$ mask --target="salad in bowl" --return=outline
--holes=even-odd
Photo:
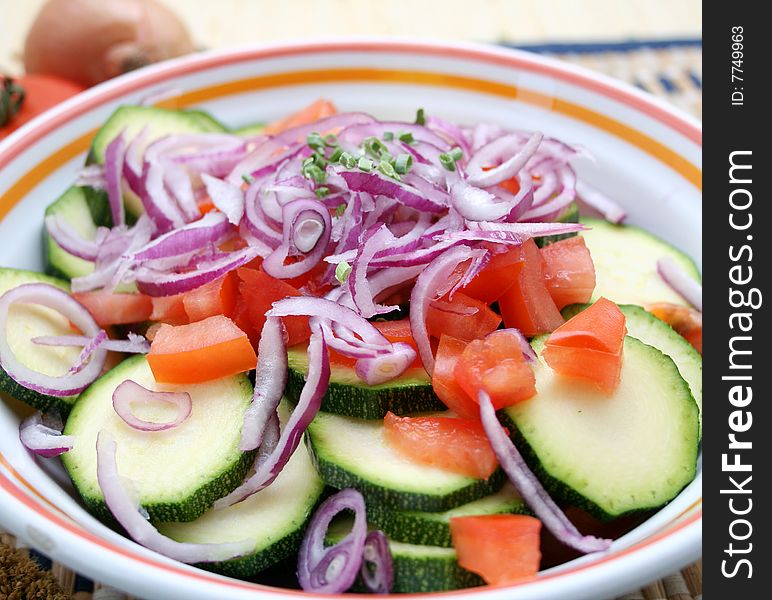
[[[578,176],[572,164],[592,157],[582,146],[532,130],[511,130],[495,123],[459,124],[418,108],[412,120],[384,120],[365,112],[342,112],[325,99],[272,123],[228,129],[207,112],[131,105],[120,106],[93,136],[86,166],[44,213],[44,272],[0,267],[0,391],[37,410],[20,425],[20,441],[43,461],[60,460],[87,510],[114,530],[171,559],[245,580],[277,572],[283,585],[318,594],[347,592],[426,592],[529,582],[544,569],[584,555],[607,552],[615,541],[676,497],[696,476],[701,433],[701,292],[699,271],[690,257],[647,231],[624,223],[626,210]]]

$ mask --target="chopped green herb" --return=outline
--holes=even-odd
[[[248,174],[244,174],[243,173],[242,178],[246,183],[252,185],[250,184],[254,183],[255,179],[252,175]]]
[[[337,265],[335,271],[335,276],[338,281],[342,284],[346,282],[353,268],[344,260]]]
[[[456,167],[455,162],[451,156],[447,153],[443,153],[438,156],[440,162],[443,167],[449,171],[455,171]]]
[[[403,131],[398,133],[398,139],[402,142],[408,144],[412,144],[415,140],[411,132],[407,132]]]
[[[337,136],[334,134],[329,134],[324,137],[324,141],[326,145],[330,147],[334,147],[337,143]]]
[[[325,158],[323,154],[317,153],[312,154],[313,163],[320,168],[325,168],[330,162]]]
[[[329,188],[325,186],[319,186],[321,187],[316,187],[314,191],[315,191],[316,196],[320,198],[323,198],[329,194],[330,192]]]
[[[415,124],[423,126],[426,122],[425,113],[423,108],[419,108],[417,111],[416,115]]]
[[[392,141],[394,138],[394,133],[390,131],[385,131],[382,136],[384,141]]]
[[[328,160],[332,163],[335,163],[339,161],[344,152],[341,147],[337,146],[334,150],[330,156]]]
[[[379,138],[372,136],[365,138],[363,144],[366,152],[376,158],[380,158],[389,155],[388,147]]]
[[[310,164],[304,165],[301,171],[304,177],[313,180],[317,185],[324,184],[326,181],[327,176],[326,171],[321,168],[317,165],[312,162]]]
[[[453,160],[457,162],[459,160],[463,157],[463,152],[461,148],[459,147],[454,147],[453,149],[449,151],[449,155]]]
[[[335,216],[337,217],[341,217],[344,213],[347,207],[346,203],[342,203],[336,207],[335,212]]]
[[[345,151],[340,155],[339,160],[340,164],[350,169],[355,167],[357,164],[357,159],[347,152]]]
[[[373,161],[363,156],[359,158],[357,165],[360,170],[368,172],[372,170],[373,166]]]
[[[379,171],[388,176],[389,177],[399,180],[400,179],[399,175],[396,171],[394,166],[389,161],[385,160],[381,160],[378,167]]]
[[[397,173],[403,175],[407,173],[411,167],[413,162],[413,156],[409,154],[405,153],[397,156],[394,162],[394,168]]]
[[[307,136],[307,145],[313,149],[318,151],[323,149],[325,145],[325,142],[321,135],[317,132],[313,132]]]

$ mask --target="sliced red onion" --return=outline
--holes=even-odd
[[[56,243],[64,250],[70,254],[87,261],[95,261],[99,250],[99,240],[84,240],[60,214],[49,215],[45,219],[45,225],[49,234]],[[100,237],[103,238],[106,233],[106,229]]]
[[[246,225],[250,232],[259,240],[263,243],[274,249],[278,247],[282,241],[282,233],[276,230],[273,223],[268,218],[265,214],[261,206],[261,199],[262,187],[264,183],[262,180],[257,180],[251,184],[247,190],[245,198],[245,205]]]
[[[30,283],[11,288],[0,297],[0,365],[12,379],[22,386],[47,395],[62,397],[78,394],[95,380],[100,374],[106,358],[107,351],[98,347],[86,365],[77,364],[73,366],[74,373],[68,373],[62,376],[49,376],[29,368],[20,362],[11,349],[6,336],[9,310],[14,303],[28,303],[42,305],[59,312],[86,335],[90,337],[97,336],[101,329],[87,310],[66,292],[54,286],[41,283]]]
[[[496,221],[505,217],[517,210],[521,203],[527,202],[531,192],[530,175],[522,180],[522,184],[516,195],[504,194],[497,195],[481,188],[473,186],[462,180],[452,186],[450,195],[452,206],[466,219],[472,221]]]
[[[338,135],[338,142],[350,151],[358,149],[366,137],[383,138],[384,133],[388,132],[396,134],[405,133],[411,134],[414,140],[430,143],[445,150],[449,150],[449,142],[445,140],[427,127],[411,123],[392,121],[377,121],[372,123],[349,126]]]
[[[124,486],[123,479],[118,470],[116,458],[117,444],[112,434],[105,430],[98,432],[96,446],[98,483],[104,497],[104,501],[112,514],[133,540],[145,547],[173,559],[186,563],[204,563],[225,561],[248,554],[255,549],[255,539],[246,539],[241,541],[216,544],[199,544],[178,542],[163,535],[146,519],[136,501],[132,499]]]
[[[189,173],[184,167],[169,159],[162,159],[161,162],[164,172],[163,178],[165,184],[180,210],[186,222],[195,221],[201,217],[201,212],[198,206]]]
[[[355,371],[359,379],[370,385],[378,385],[399,377],[412,364],[416,357],[416,351],[407,343],[398,342],[393,344],[393,352],[379,355],[373,358],[360,358],[355,365]]]
[[[215,509],[229,506],[242,501],[270,485],[278,476],[302,440],[305,431],[319,410],[322,400],[329,386],[330,370],[328,351],[321,328],[312,324],[312,332],[308,348],[308,373],[297,404],[288,421],[273,452],[259,465],[254,474],[232,492],[214,503]]]
[[[379,530],[370,531],[365,540],[363,555],[363,563],[360,571],[360,575],[366,587],[371,593],[380,594],[388,594],[393,587],[394,577],[393,559],[390,550],[388,540],[383,532]]]
[[[150,343],[142,336],[128,331],[127,340],[117,340],[107,339],[100,343],[100,347],[106,350],[125,353],[147,353],[150,349]],[[32,338],[32,342],[36,344],[48,346],[59,346],[84,347],[91,343],[94,338],[78,335],[64,335],[62,336],[40,336]]]
[[[518,328],[507,328],[505,329],[497,330],[497,336],[499,332],[506,332],[514,337],[521,350],[527,362],[534,363],[537,361],[537,357],[533,349],[524,334]]]
[[[145,162],[140,183],[141,189],[140,196],[145,212],[160,232],[165,232],[185,225],[185,219],[179,208],[168,193],[164,179],[164,168],[159,162]]]
[[[583,536],[555,503],[533,473],[528,467],[517,449],[505,432],[498,420],[489,395],[482,390],[478,395],[482,424],[498,460],[508,477],[535,515],[560,542],[583,553],[589,553],[607,550],[610,546],[611,540],[597,538],[593,536]]]
[[[21,443],[29,450],[39,456],[46,458],[52,458],[60,455],[70,450],[74,445],[76,439],[72,436],[62,436],[62,426],[61,421],[56,428],[46,424],[40,412],[36,412],[21,423],[19,435]]]
[[[282,210],[284,228],[281,245],[263,261],[262,268],[269,275],[278,279],[286,279],[296,277],[309,271],[317,265],[327,251],[332,227],[328,209],[318,200],[300,199],[287,203]],[[304,255],[301,260],[285,264],[286,260],[294,250],[300,252]]]
[[[150,390],[131,380],[126,380],[117,386],[112,395],[113,406],[115,411],[128,426],[141,431],[150,432],[163,431],[177,427],[189,417],[192,411],[192,403],[190,394],[186,392],[159,392]],[[132,412],[132,405],[137,403],[147,405],[162,403],[170,404],[176,407],[178,413],[172,421],[164,422],[151,422],[139,418]]]
[[[465,156],[469,157],[471,153],[472,149],[470,142],[461,127],[455,124],[435,115],[429,115],[426,120],[426,126],[439,132],[447,139],[449,143],[460,147],[463,151]]]
[[[262,440],[259,447],[255,461],[255,469],[259,470],[262,465],[271,458],[280,440],[281,435],[280,420],[276,410],[270,416],[265,424],[262,435]]]
[[[539,205],[535,204],[519,218],[523,221],[549,221],[556,218],[563,210],[576,200],[576,187],[577,179],[575,173],[571,167],[567,166],[560,166],[556,172],[558,183],[559,193],[554,197]]]
[[[328,299],[322,298],[298,296],[299,297],[289,297],[274,303],[272,308],[266,313],[266,317],[306,316],[335,322],[355,333],[363,342],[379,347],[390,348],[390,343],[376,327],[353,310]]]
[[[88,165],[79,169],[74,185],[81,187],[89,187],[100,190],[106,189],[105,172],[104,165],[94,164],[92,165]]]
[[[132,254],[131,259],[137,261],[165,258],[182,255],[199,249],[210,243],[216,243],[232,230],[224,214],[218,211],[211,211],[198,220],[170,231],[162,235]]]
[[[275,414],[285,389],[288,373],[288,362],[285,338],[285,330],[279,318],[268,317],[262,330],[258,348],[258,360],[255,376],[254,394],[250,405],[245,413],[242,428],[240,447],[241,451],[249,451],[260,447],[263,440],[264,432],[271,415]]]
[[[470,316],[478,313],[479,311],[478,307],[468,306],[459,306],[443,300],[435,300],[430,303],[431,308],[447,313],[462,316]]]
[[[607,196],[585,182],[579,180],[576,184],[576,191],[581,202],[601,213],[607,221],[617,224],[621,223],[627,218],[627,213],[622,206]]]
[[[174,295],[195,289],[216,279],[228,272],[244,265],[258,256],[259,249],[249,246],[240,250],[228,253],[211,261],[200,262],[195,270],[181,273],[168,273],[154,270],[143,266],[138,268],[136,272],[136,281],[139,291],[151,296],[165,296]]]
[[[502,136],[481,148],[472,156],[467,165],[467,183],[474,186],[487,187],[501,183],[517,175],[537,150],[543,138],[543,133],[535,132],[521,148],[519,135]],[[483,169],[494,165],[499,165],[485,172]],[[500,165],[501,158],[506,158]]]
[[[367,527],[365,503],[361,493],[349,487],[330,497],[321,504],[308,525],[298,556],[298,580],[303,590],[317,594],[329,594],[342,593],[349,589],[354,582],[362,565],[364,548],[367,538]],[[351,532],[337,543],[331,546],[325,546],[325,538],[332,520],[343,511],[354,512],[354,519]]]
[[[575,223],[504,223],[470,222],[468,230],[445,233],[435,237],[441,241],[451,242],[476,241],[484,241],[510,245],[519,245],[531,238],[577,232],[587,230],[586,226]]]
[[[377,252],[395,243],[395,237],[384,224],[377,229],[365,235],[354,262],[348,280],[348,284],[352,299],[359,312],[363,317],[368,318],[396,309],[398,307],[387,307],[375,304],[372,291],[367,278],[367,273],[370,262]]]
[[[122,178],[124,161],[127,147],[124,132],[122,132],[107,145],[105,152],[105,163],[104,167],[106,190],[111,211],[113,226],[125,225],[125,212],[123,198]]]
[[[108,338],[105,330],[100,330],[82,349],[78,359],[74,365],[67,372],[68,375],[76,374],[83,370],[91,357],[102,345]]]
[[[702,312],[702,285],[696,281],[670,256],[665,256],[657,260],[657,269],[659,274],[668,285],[695,308]]]
[[[432,376],[434,367],[434,359],[426,324],[427,311],[430,303],[438,296],[437,291],[443,286],[447,286],[450,281],[455,283],[453,275],[457,266],[463,262],[478,257],[487,252],[483,250],[473,250],[469,246],[461,245],[448,250],[433,260],[418,277],[410,298],[410,322],[412,334],[417,346],[420,357],[427,372]]]
[[[354,171],[340,171],[339,175],[344,179],[349,189],[353,192],[366,192],[375,196],[381,195],[395,199],[406,206],[419,210],[432,213],[439,213],[445,210],[446,206],[428,198],[420,191],[414,187],[374,172]]]

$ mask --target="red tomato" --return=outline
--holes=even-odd
[[[435,365],[432,380],[433,390],[440,400],[451,410],[462,417],[470,419],[479,419],[479,406],[464,390],[459,384],[454,372],[456,365],[468,343],[444,334],[440,336],[435,358]]]
[[[390,412],[384,418],[384,432],[386,441],[400,453],[411,460],[478,479],[488,479],[499,465],[482,426],[478,420],[444,417],[399,417]]]
[[[490,396],[493,406],[497,409],[507,407],[532,397],[536,393],[534,372],[524,357],[518,341],[512,333],[503,330],[492,333],[483,340],[471,341],[464,350],[454,370],[455,377],[459,384],[470,397],[476,400],[478,393],[484,390]]]
[[[483,302],[474,299],[461,292],[457,292],[450,301],[446,296],[430,305],[428,310],[426,323],[428,332],[432,337],[438,338],[443,334],[467,341],[481,338],[498,328],[502,318],[493,311]],[[470,314],[464,314],[466,310],[477,311]]]
[[[490,304],[500,299],[513,283],[514,284],[524,264],[521,248],[519,246],[510,249],[503,253],[494,254],[486,267],[463,289],[463,293],[472,298],[480,300],[486,304]]]
[[[536,518],[524,515],[501,514],[457,517],[450,518],[450,527],[453,546],[456,551],[459,565],[468,570],[478,574],[490,585],[506,585],[535,577],[538,571],[541,558],[540,545],[541,522]]]
[[[170,296],[156,297],[151,298],[153,309],[149,319],[153,321],[165,323],[172,325],[181,325],[189,323],[190,320],[185,310],[184,303],[184,298],[185,294],[179,294]]]
[[[524,265],[514,284],[510,286],[499,300],[499,307],[506,326],[519,329],[525,335],[532,336],[552,331],[561,325],[564,321],[545,284],[543,270],[543,260],[538,248],[533,240],[529,239],[521,245],[524,258]]]
[[[626,332],[625,317],[616,304],[604,298],[600,298],[592,305],[572,318],[552,333],[546,343],[542,355],[547,364],[559,375],[578,378],[591,381],[607,393],[613,392],[618,384],[621,370],[623,345]]]
[[[284,298],[302,295],[297,289],[282,280],[275,279],[261,271],[245,268],[241,268],[236,272],[240,280],[239,287],[239,294],[245,305],[251,329],[257,334],[257,339],[259,339],[265,320],[265,313],[271,309],[273,303]],[[287,317],[282,319],[288,334],[287,344],[291,346],[306,341],[310,336],[310,330],[307,317]]]
[[[238,293],[238,278],[233,271],[203,286],[189,292],[183,296],[184,309],[191,323],[208,317],[220,314],[231,317],[235,309]]]
[[[74,298],[86,308],[100,326],[104,327],[109,325],[138,323],[149,320],[153,309],[151,297],[136,293],[115,293],[100,290],[87,292],[73,293]]]
[[[655,303],[657,304],[648,305],[646,309],[660,319],[666,322],[677,332],[681,335],[702,355],[702,314],[698,311],[692,308],[669,303]]]
[[[58,77],[38,74],[30,74],[11,80],[0,76],[0,140],[9,135],[24,124],[43,112],[85,89],[82,85]],[[13,88],[17,86],[24,90],[24,97],[18,111],[13,115],[5,114],[2,109],[6,99],[14,106],[18,100],[18,94]]]
[[[337,113],[337,109],[330,101],[323,99],[319,99],[295,113],[281,119],[268,124],[264,130],[264,134],[273,135],[294,127],[312,123],[326,117],[332,116]]]
[[[156,380],[161,383],[183,384],[204,382],[255,369],[257,358],[246,334],[225,316],[219,315],[186,325],[175,326],[164,324],[156,332],[147,359]]]
[[[544,274],[545,282],[550,294],[558,309],[574,303],[586,303],[590,301],[596,282],[594,265],[589,251],[586,246],[584,238],[575,236],[548,245],[541,249],[541,255],[544,260]]]

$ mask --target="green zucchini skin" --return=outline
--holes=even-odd
[[[383,419],[388,412],[400,415],[447,410],[445,406],[434,393],[429,376],[423,368],[412,368],[395,380],[371,387],[358,379],[352,367],[332,363],[330,383],[322,402],[322,411],[367,420]],[[296,403],[304,386],[307,367],[306,349],[302,347],[289,348],[288,355],[289,368],[285,395],[291,402]]]
[[[649,482],[645,475],[630,477],[627,489],[617,497],[608,497],[608,489],[614,482],[603,482],[608,471],[588,472],[586,462],[579,456],[584,452],[576,446],[561,448],[573,435],[562,422],[558,436],[545,447],[534,439],[547,429],[538,425],[538,419],[527,422],[523,417],[530,409],[523,403],[498,411],[497,415],[503,426],[509,428],[513,441],[528,465],[551,495],[557,500],[579,507],[599,519],[604,521],[647,512],[665,505],[679,494],[695,477],[699,443],[699,424],[698,409],[689,389],[672,360],[656,348],[627,335],[625,339],[622,377],[624,384],[626,360],[638,360],[645,355],[649,364],[648,378],[664,378],[663,388],[667,390],[666,400],[674,418],[680,419],[675,428],[668,432],[668,438],[673,440],[678,453],[674,455],[667,453],[668,463],[660,463],[669,470],[657,470]],[[605,439],[599,439],[602,453],[608,458],[613,467],[629,474],[628,462],[622,455],[623,450],[633,456],[641,455],[645,449],[632,443],[624,449],[606,443]],[[651,463],[662,458],[661,445],[646,429],[644,437],[653,440],[646,462]],[[618,391],[611,397],[595,394],[590,396],[603,411],[610,406],[600,403],[618,401]],[[536,367],[538,391],[544,383],[542,379],[549,367],[541,363]],[[542,336],[532,340],[532,345],[539,355],[548,336]],[[564,380],[560,388],[566,401],[575,402],[569,395],[570,383]],[[566,464],[575,459],[584,463],[585,470],[581,473]],[[575,423],[581,423],[586,417],[580,417],[581,410],[577,410]],[[527,402],[539,401],[538,394]],[[635,416],[630,415],[628,422],[635,422]],[[661,410],[664,404],[659,404],[653,410]],[[557,475],[558,470],[569,475]],[[583,409],[591,410],[585,402]],[[636,466],[642,469],[640,460]]]
[[[500,491],[492,495],[445,512],[429,512],[394,510],[375,502],[369,503],[367,507],[368,520],[387,535],[390,540],[404,543],[451,548],[452,544],[449,522],[453,516],[463,516],[501,514],[531,514],[524,502],[514,490],[510,484],[506,484]]]
[[[127,359],[98,379],[81,394],[65,425],[64,434],[76,436],[75,448],[62,456],[62,462],[88,510],[107,523],[114,523],[96,480],[95,451],[86,440],[94,439],[99,430],[108,429],[115,435],[118,445],[118,461],[124,477],[134,480],[140,502],[153,522],[185,522],[194,520],[202,514],[219,498],[230,492],[241,483],[254,460],[255,452],[241,452],[238,448],[240,428],[228,426],[228,436],[210,440],[200,442],[223,445],[212,452],[195,456],[176,454],[178,445],[184,448],[193,435],[199,440],[214,419],[222,419],[214,427],[225,436],[225,424],[242,422],[244,412],[251,401],[252,387],[247,377],[242,375],[193,386],[166,386],[162,388],[189,391],[193,398],[193,415],[175,429],[152,433],[133,430],[116,415],[112,406],[112,391],[124,380],[131,379],[145,386],[153,386],[153,377],[144,355],[136,355]],[[154,478],[169,481],[169,485],[156,488],[152,482]],[[165,461],[177,461],[174,475]],[[215,408],[215,400],[231,410]],[[178,435],[185,435],[180,445],[174,441]],[[163,457],[157,465],[151,460],[159,456]],[[125,447],[130,449],[122,456],[121,449]],[[134,456],[143,462],[131,463]],[[198,467],[190,468],[191,461]],[[219,409],[221,416],[213,415]],[[219,457],[215,463],[214,451]]]
[[[69,414],[78,396],[58,397],[45,395],[20,385],[15,381],[0,367],[0,392],[43,412],[56,412],[64,418]],[[45,283],[69,292],[69,283],[64,280],[40,273],[18,269],[0,267],[0,296],[11,288],[30,283]],[[45,356],[52,351],[41,347],[40,352],[41,356]],[[35,361],[29,361],[28,366],[32,368]],[[62,329],[58,334],[63,334],[67,331]],[[43,335],[42,331],[35,335]],[[5,330],[0,334],[6,335]]]
[[[396,510],[442,512],[495,493],[502,487],[505,477],[499,469],[486,481],[449,473],[435,468],[412,464],[403,458],[382,439],[382,424],[323,413],[319,413],[307,430],[306,441],[318,472],[327,484],[338,489],[351,487],[360,491],[368,504],[376,503]],[[367,441],[361,446],[355,446],[361,440]],[[413,470],[412,475],[403,475],[409,470]]]
[[[261,135],[266,127],[266,123],[254,123],[231,130],[233,134],[243,137],[252,137]]]
[[[561,215],[559,215],[555,222],[566,223],[579,223],[580,215],[579,207],[577,202],[573,202],[566,207]],[[540,249],[552,243],[576,236],[579,234],[575,233],[568,233],[552,235],[534,238],[536,244]]]

